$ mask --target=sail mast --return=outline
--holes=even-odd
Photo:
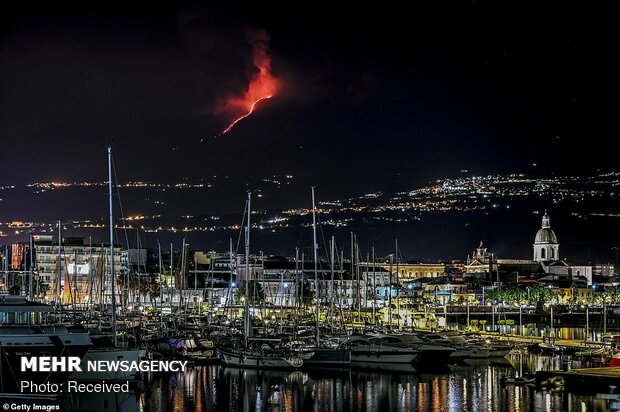
[[[112,330],[114,345],[117,345],[116,305],[115,286],[114,261],[114,228],[113,207],[112,190],[113,186],[112,179],[112,150],[111,146],[108,146],[108,165],[109,183],[108,187],[109,191],[109,224],[110,246],[110,266],[111,288],[112,325]]]
[[[332,235],[330,245],[330,266],[331,278],[329,290],[330,310],[329,310],[331,326],[330,330],[333,335],[334,331],[334,265],[335,255],[334,257],[335,251],[335,239]]]
[[[244,313],[245,317],[244,328],[245,346],[247,347],[249,335],[250,335],[250,325],[249,302],[250,293],[249,292],[249,286],[250,266],[249,262],[250,256],[250,239],[251,217],[251,192],[248,191],[247,208],[247,223],[245,237],[245,298]]]
[[[320,343],[319,318],[319,293],[318,272],[317,251],[318,247],[316,233],[316,213],[315,200],[314,187],[312,187],[312,205],[313,227],[313,248],[314,270],[315,292],[315,299],[316,303],[315,308],[315,316],[316,338],[316,342],[318,346]]]

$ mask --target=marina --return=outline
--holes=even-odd
[[[481,276],[476,271],[465,284],[468,267],[477,270],[481,260],[494,266],[482,242],[463,272],[447,277],[449,284],[462,276],[462,289],[444,289],[440,300],[437,285],[432,300],[427,288],[400,281],[399,249],[384,262],[378,262],[374,251],[362,262],[355,235],[351,232],[351,255],[347,267],[332,236],[326,260],[319,259],[315,189],[311,188],[312,256],[309,266],[297,249],[294,261],[280,260],[274,275],[268,275],[267,265],[251,254],[252,192],[248,192],[238,239],[244,241],[243,255],[230,248],[228,256],[209,255],[201,289],[198,280],[198,255],[193,254],[194,280],[189,269],[189,245],[183,242],[175,271],[173,247],[166,276],[160,246],[158,250],[158,272],[155,278],[137,271],[119,271],[114,258],[116,252],[113,197],[112,152],[108,147],[109,245],[94,267],[92,250],[84,261],[88,276],[81,281],[89,288],[77,287],[78,251],[75,247],[71,263],[59,229],[56,279],[64,279],[51,294],[53,304],[41,303],[31,288],[40,282],[41,272],[31,269],[28,275],[30,283],[0,297],[2,367],[1,394],[14,398],[24,387],[23,355],[33,373],[26,386],[30,394],[45,386],[47,398],[71,407],[84,408],[83,400],[71,388],[125,388],[107,393],[127,409],[162,410],[178,387],[200,395],[185,397],[172,408],[180,411],[194,403],[207,402],[216,410],[223,407],[220,391],[204,387],[206,378],[229,390],[228,399],[247,411],[253,401],[257,410],[302,410],[310,405],[321,408],[322,388],[331,387],[329,404],[337,411],[352,404],[374,411],[387,402],[389,409],[409,408],[429,409],[437,399],[436,385],[462,380],[463,393],[446,392],[441,397],[460,397],[445,411],[467,402],[467,379],[462,373],[486,375],[487,394],[513,388],[515,399],[537,403],[541,392],[564,392],[561,405],[571,401],[574,392],[591,395],[602,387],[609,387],[608,398],[620,383],[620,335],[611,334],[620,311],[604,300],[600,311],[593,305],[573,305],[575,287],[570,287],[570,300],[544,301],[553,286],[544,287],[532,277],[525,287],[498,281],[479,287]],[[546,212],[534,246],[535,257],[549,246],[557,258],[557,244],[546,242],[553,237]],[[73,365],[45,375],[35,368],[37,359],[52,359],[52,365]],[[131,279],[146,285],[150,300],[143,300],[141,287],[131,294],[127,288]],[[372,400],[353,399],[352,391],[361,381]],[[585,328],[570,328],[576,317],[585,312]],[[487,407],[506,410],[502,395]],[[218,289],[214,286],[215,266],[219,266]],[[170,393],[163,390],[162,382],[168,380]],[[513,299],[526,293],[529,300]],[[556,262],[541,260],[540,267]],[[432,382],[432,401],[427,385]],[[567,310],[557,313],[561,303]],[[491,328],[485,328],[490,314]]]

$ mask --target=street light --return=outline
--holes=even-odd
[[[529,307],[531,304],[530,291],[530,287],[528,287],[530,286],[526,287],[527,293],[527,301]]]

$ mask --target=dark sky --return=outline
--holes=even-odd
[[[275,6],[263,1],[248,5],[215,3],[97,2],[2,5],[0,39],[0,184],[63,179],[106,179],[105,146],[112,139],[119,180],[199,178],[214,175],[252,176],[293,173],[335,195],[383,188],[396,176],[413,184],[440,177],[458,175],[462,168],[477,173],[516,171],[575,172],[614,168],[615,156],[602,146],[615,131],[608,119],[612,109],[604,109],[613,69],[603,10],[590,10],[586,3],[494,1],[408,2],[408,10],[397,4],[348,5],[291,2]],[[234,117],[222,108],[225,101],[244,95],[259,72],[255,57],[257,46],[271,57],[269,74],[280,86],[274,97],[258,104],[255,112],[224,135],[216,137]]]

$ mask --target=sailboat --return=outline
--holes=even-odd
[[[247,368],[290,369],[300,368],[304,362],[301,356],[292,351],[281,348],[274,347],[281,342],[277,339],[261,338],[254,338],[251,336],[252,332],[249,302],[250,254],[251,205],[251,193],[248,191],[247,206],[247,222],[245,236],[245,290],[248,298],[244,299],[244,327],[243,340],[235,342],[226,346],[218,347],[217,351],[223,364],[230,367]]]
[[[135,380],[139,377],[136,371],[89,371],[87,367],[89,361],[120,361],[137,362],[140,358],[140,351],[136,349],[124,348],[118,343],[117,336],[116,305],[116,283],[114,267],[114,222],[112,188],[113,190],[112,171],[112,149],[108,146],[109,204],[109,234],[110,238],[109,261],[109,268],[111,287],[111,323],[112,335],[96,335],[91,331],[91,338],[93,342],[93,346],[82,359],[82,371],[72,373],[71,378],[77,380],[83,380],[130,381]]]
[[[319,304],[320,298],[318,276],[318,247],[316,229],[316,212],[314,187],[312,187],[313,247],[315,294],[315,335],[316,345],[306,348],[315,353],[304,361],[305,366],[320,367],[349,367],[351,364],[351,350],[336,339],[332,339],[327,341],[322,341],[320,331],[320,312]],[[329,300],[331,301],[331,295]]]

